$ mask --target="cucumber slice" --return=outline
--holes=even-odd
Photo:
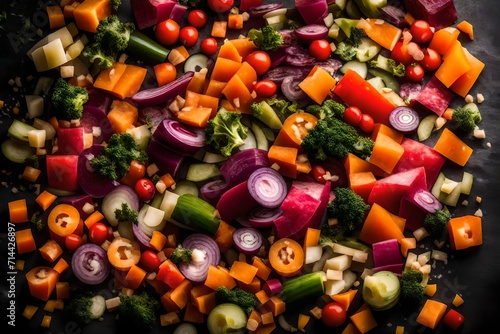
[[[203,157],[203,162],[208,163],[218,163],[227,160],[227,157],[219,153],[209,152],[211,151],[206,151]]]
[[[16,119],[15,118],[10,126],[9,125],[8,131],[8,135],[9,137],[17,139],[21,141],[27,142],[29,141],[28,136],[28,132],[31,130],[36,130],[36,128],[26,123],[20,121]]]
[[[4,156],[11,161],[15,163],[25,163],[26,158],[33,156],[35,152],[34,148],[30,147],[27,142],[21,141],[14,139],[7,139],[2,142],[1,149]]]
[[[202,233],[206,233],[212,236],[216,234],[220,223],[220,219],[216,217],[216,210],[212,205],[195,195],[186,193],[180,196],[179,197],[172,213],[171,218],[173,221],[193,229]]]
[[[461,183],[461,193],[466,195],[470,195],[473,183],[473,174],[466,172],[464,172],[463,175]]]
[[[381,50],[381,46],[377,43],[371,39],[366,37],[362,37],[364,38],[361,38],[361,42],[358,47],[357,50],[356,58],[361,62],[366,62],[370,60],[376,56],[380,51]]]
[[[175,184],[175,189],[173,188],[171,189],[173,193],[178,195],[181,196],[185,194],[190,194],[196,196],[198,196],[199,192],[199,190],[195,183],[193,181],[185,180],[181,180]]]
[[[368,73],[368,67],[366,63],[358,61],[359,60],[353,60],[346,62],[340,69],[341,73],[345,74],[349,68],[350,69],[351,69],[358,73],[361,77],[366,78]]]
[[[400,291],[400,283],[397,275],[390,271],[380,271],[372,275],[365,276],[362,292],[362,296],[365,302],[374,310],[385,310],[390,308],[398,302]]]
[[[386,87],[385,83],[382,79],[381,77],[375,76],[366,81],[368,82],[380,92],[382,91],[382,89]]]
[[[333,21],[338,25],[339,25],[340,29],[344,32],[347,37],[350,37],[351,28],[354,27],[356,27],[359,21],[358,19],[338,18]]]
[[[238,147],[238,150],[241,151],[249,149],[253,149],[257,148],[257,144],[256,139],[251,129],[248,129],[247,134],[247,136],[244,141],[244,144]],[[251,126],[249,123],[249,127]]]
[[[384,81],[386,87],[392,89],[394,92],[399,93],[399,90],[400,86],[398,82],[394,76],[390,73],[386,71],[373,68],[370,68],[368,71],[371,75],[379,77]]]
[[[194,182],[200,182],[208,180],[217,176],[221,174],[219,167],[213,163],[194,163],[189,165],[186,177],[186,180]]]
[[[269,143],[264,132],[261,127],[256,122],[252,122],[251,127],[251,129],[254,133],[257,144],[257,148],[259,149],[266,150],[266,152],[269,148]]]
[[[196,53],[191,55],[185,60],[183,67],[183,69],[185,73],[190,71],[194,72],[198,72],[199,71],[203,68],[207,68],[208,66],[208,58],[209,57],[204,54],[200,53]]]
[[[417,129],[417,135],[420,142],[424,141],[429,138],[432,132],[434,131],[436,119],[438,118],[438,116],[433,114],[425,117],[421,120],[419,125]]]

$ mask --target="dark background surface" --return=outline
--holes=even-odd
[[[475,249],[453,252],[446,248],[449,254],[448,265],[438,262],[432,272],[430,282],[439,284],[435,298],[450,305],[455,293],[460,293],[466,302],[457,309],[467,318],[459,332],[464,334],[491,332],[485,329],[498,324],[500,288],[498,281],[500,276],[500,179],[497,174],[500,170],[500,122],[498,108],[500,104],[500,61],[500,34],[498,28],[498,14],[500,10],[500,2],[496,0],[484,0],[476,1],[456,0],[455,4],[459,14],[458,21],[467,20],[474,25],[475,40],[471,41],[462,33],[461,40],[471,53],[487,64],[471,93],[474,97],[478,93],[484,94],[485,100],[479,107],[484,118],[480,128],[485,128],[487,139],[477,140],[469,137],[464,139],[475,151],[464,169],[448,164],[444,167],[446,176],[461,175],[463,169],[474,174],[474,183],[468,206],[458,206],[453,215],[473,214],[480,207],[483,213],[483,245]],[[32,64],[25,56],[25,52],[37,38],[34,27],[40,27],[44,33],[48,33],[48,23],[44,21],[43,8],[51,1],[41,0],[37,2],[21,0],[17,2],[2,1],[0,5],[9,17],[0,34],[0,96],[11,107],[18,97],[7,83],[9,79],[19,76],[23,82],[22,92],[31,94],[35,80],[28,82],[27,76],[34,73]],[[8,327],[8,332],[73,333],[113,333],[126,329],[116,327],[115,314],[107,313],[103,322],[96,321],[81,329],[73,322],[61,316],[60,311],[55,311],[50,330],[38,326],[45,311],[39,310],[31,322],[22,317],[22,311],[27,302],[43,307],[44,303],[30,298],[22,271],[18,271],[15,292],[17,301],[16,328]],[[7,247],[6,236],[8,217],[7,201],[26,197],[30,208],[34,207],[34,191],[18,178],[24,166],[12,165],[1,155],[0,165],[2,185],[0,189],[0,236],[1,252],[0,256],[2,272],[7,265]],[[405,333],[452,333],[441,324],[433,331],[417,324],[415,320],[417,312],[406,314],[395,308],[385,312],[375,313],[379,326],[370,333],[394,333],[396,325],[405,326]],[[1,114],[0,135],[3,141],[6,136],[6,130],[12,119],[7,107]],[[28,255],[15,256],[25,260],[28,269],[41,261],[36,252]],[[9,288],[6,278],[0,281],[2,305],[7,305]],[[307,327],[307,333],[327,332],[318,321],[312,321]],[[113,289],[108,283],[95,288],[105,295],[111,295]],[[155,328],[154,333],[171,333],[173,328]],[[295,325],[297,313],[293,312],[288,315],[289,322]],[[46,235],[36,235],[37,245],[41,246]],[[351,312],[361,303],[359,292]],[[71,280],[71,273],[65,273],[60,280]],[[23,24],[23,16],[30,18],[31,26]],[[483,199],[479,206],[475,201],[477,195]],[[341,330],[327,329],[329,333],[340,333]],[[457,98],[453,104],[461,104],[464,100]],[[13,187],[21,190],[16,194],[12,192]],[[435,135],[427,143],[431,146]],[[285,6],[294,2],[287,0]],[[18,229],[27,227],[21,224]],[[489,141],[491,148],[486,147]]]

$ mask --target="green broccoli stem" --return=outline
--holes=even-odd
[[[143,33],[135,29],[131,34],[128,43],[127,47],[127,51],[141,60],[149,64],[153,65],[161,63],[166,61],[170,51]]]

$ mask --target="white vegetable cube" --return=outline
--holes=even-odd
[[[350,267],[352,260],[353,259],[349,256],[345,255],[341,255],[330,258],[326,261],[323,270],[325,272],[329,269],[342,271]]]
[[[56,131],[54,127],[48,122],[44,120],[37,118],[35,118],[33,122],[33,126],[38,129],[43,130],[41,129],[45,130],[46,134],[46,140],[51,140],[55,137],[56,133]]]
[[[429,251],[423,253],[418,255],[417,260],[421,265],[424,265],[428,263],[431,257],[431,252]]]
[[[28,133],[28,138],[29,144],[31,147],[38,148],[45,146],[46,135],[46,131],[44,130],[40,130],[36,129],[38,130],[29,130]]]
[[[343,271],[339,270],[328,269],[326,272],[326,276],[328,280],[342,280],[343,278]]]
[[[70,78],[74,76],[74,66],[66,65],[64,65],[60,67],[60,74],[62,78]]]
[[[323,251],[322,252],[323,249],[321,245],[318,245],[314,246],[310,246],[306,247],[305,252],[305,264],[308,264],[316,262],[321,258]]]
[[[157,208],[150,206],[148,206],[146,213],[143,219],[144,224],[150,227],[155,227],[159,226],[163,222],[165,214],[165,212]]]
[[[417,254],[413,253],[414,252],[409,252],[407,256],[406,263],[405,262],[405,267],[410,268],[413,263],[417,261]]]
[[[325,290],[325,294],[329,296],[332,296],[340,293],[344,290],[345,284],[346,283],[342,280],[328,280],[324,282]]]
[[[145,124],[140,126],[129,129],[128,128],[126,132],[132,135],[136,142],[139,147],[144,149],[146,148],[150,138],[151,138],[151,131],[147,124]]]
[[[51,42],[50,42],[42,47],[44,52],[47,63],[48,69],[54,68],[64,64],[68,61],[61,39],[57,39]]]
[[[65,26],[55,31],[47,36],[47,43],[49,43],[60,38],[63,48],[65,48],[72,44],[74,41],[72,31],[67,27],[69,26]]]
[[[357,279],[357,274],[351,270],[349,269],[347,269],[343,271],[343,279],[342,279],[344,282],[344,288],[342,292],[344,292],[348,290],[353,286]]]
[[[174,193],[167,190],[163,193],[163,197],[162,201],[160,205],[160,211],[161,209],[164,213],[165,220],[166,219],[170,218],[173,211],[176,205],[179,195]]]
[[[35,65],[37,71],[39,72],[43,72],[48,70],[49,68],[43,47],[41,47],[31,52],[31,57]]]
[[[67,58],[68,60],[77,58],[81,53],[83,50],[85,45],[81,39],[79,39],[72,44],[68,46],[66,50]]]
[[[42,96],[36,95],[26,95],[25,98],[27,106],[28,111],[28,115],[30,119],[41,116],[43,114],[44,110],[44,100]]]

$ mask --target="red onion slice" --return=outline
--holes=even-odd
[[[106,251],[101,247],[95,244],[88,243],[77,248],[72,257],[71,262],[72,271],[77,278],[83,283],[91,285],[96,285],[101,283],[108,277],[110,270],[110,265],[108,260]]]
[[[258,149],[247,149],[236,153],[226,160],[220,169],[221,174],[228,184],[228,187],[231,187],[242,182],[248,178],[252,172],[259,168],[269,166],[268,153],[266,150]]]
[[[93,134],[93,144],[100,144],[103,142],[108,142],[113,132],[110,120],[107,117],[106,112],[96,107],[85,105],[83,109],[82,116],[80,120],[80,126],[84,127],[84,132]],[[93,133],[98,130],[101,133]]]
[[[146,249],[151,248],[150,241],[151,241],[151,237],[145,234],[139,226],[138,224],[132,223],[132,228],[135,240],[140,244],[142,248]]]
[[[268,167],[263,167],[254,171],[250,176],[248,180],[248,189],[250,194],[261,206],[269,208],[275,208],[280,206],[287,194],[287,185],[282,175],[272,168]]]
[[[174,98],[178,95],[183,95],[190,81],[194,74],[194,72],[190,71],[185,73],[175,80],[165,85],[159,87],[147,89],[142,90],[132,96],[131,100],[141,106],[148,106],[157,105],[164,102],[168,101]]]
[[[283,212],[279,208],[269,208],[258,206],[251,210],[243,216],[237,217],[236,220],[242,225],[246,227],[253,227],[258,229],[265,228],[269,228],[273,226],[273,221],[282,215]]]
[[[102,176],[95,172],[91,166],[90,161],[95,157],[99,156],[104,146],[95,144],[79,153],[78,162],[78,181],[80,186],[85,193],[96,198],[103,198],[108,193],[120,184],[119,183],[108,178]]]
[[[435,211],[441,210],[443,207],[441,202],[430,192],[425,189],[416,188],[411,191],[404,196],[410,202],[414,204],[426,213],[431,214],[435,213]]]
[[[214,206],[216,205],[219,199],[225,191],[229,189],[227,182],[223,179],[215,179],[217,180],[210,181],[204,184],[200,189],[200,193],[202,198]]]
[[[175,177],[178,170],[184,159],[183,155],[170,149],[169,147],[152,138],[149,142],[146,151],[149,157],[150,163],[154,162],[161,171],[168,173]]]
[[[233,242],[235,247],[241,252],[247,255],[254,255],[258,253],[263,243],[263,237],[261,233],[257,229],[249,227],[237,228],[233,233]]]
[[[308,98],[308,95],[297,85],[304,79],[293,76],[289,76],[284,78],[281,84],[281,90],[283,94],[288,100],[293,101],[300,101]]]
[[[304,43],[310,43],[315,40],[325,38],[328,34],[328,29],[325,25],[315,24],[307,24],[309,25],[301,26],[294,30],[295,34],[300,41]]]
[[[154,138],[163,144],[182,154],[191,155],[195,154],[199,149],[205,146],[205,132],[203,128],[199,128],[187,126],[173,119],[165,119],[158,126],[153,134]]]
[[[420,122],[419,114],[412,108],[405,106],[398,106],[390,113],[389,118],[389,122],[394,129],[399,131],[405,134],[409,134],[414,133],[417,129]]]
[[[263,4],[249,9],[248,12],[251,17],[263,17],[265,14],[275,10],[283,7],[283,3],[272,3],[268,4]]]
[[[183,248],[189,249],[193,252],[192,261],[189,263],[183,263],[179,265],[179,269],[183,275],[193,283],[203,283],[207,276],[210,265],[219,265],[221,258],[219,247],[213,239],[207,235],[200,233],[193,233],[186,237],[182,243]]]

